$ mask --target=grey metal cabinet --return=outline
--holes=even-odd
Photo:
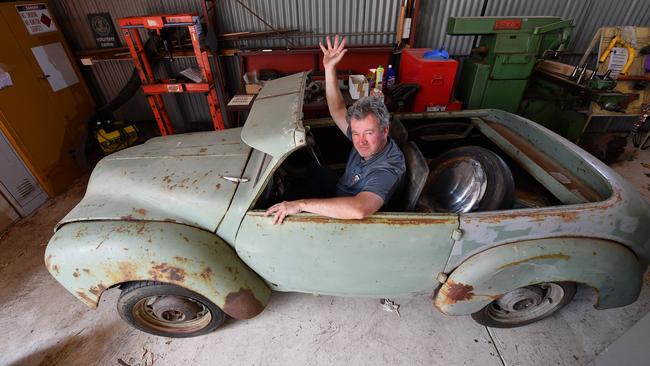
[[[5,200],[19,215],[24,217],[32,212],[47,200],[48,196],[25,165],[6,138],[4,134],[0,130],[0,192]]]

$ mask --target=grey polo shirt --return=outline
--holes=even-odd
[[[394,193],[400,185],[406,169],[404,155],[392,138],[388,137],[388,142],[383,150],[366,160],[361,157],[354,147],[350,153],[344,174],[339,180],[337,184],[337,196],[354,196],[363,191],[375,193],[383,199],[386,205]],[[348,138],[351,139],[351,132],[348,127]]]

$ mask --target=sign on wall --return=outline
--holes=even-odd
[[[17,10],[30,35],[51,32],[56,30],[56,27],[48,9],[46,4],[29,4],[27,5],[16,5]]]
[[[98,48],[113,48],[122,46],[118,37],[111,17],[109,13],[89,13],[87,17],[94,35],[96,43]]]
[[[55,92],[80,82],[69,59],[61,42],[57,42],[49,44],[31,48],[32,52],[43,72],[43,76],[48,82],[54,92]]]

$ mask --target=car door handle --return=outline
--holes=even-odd
[[[249,179],[244,177],[240,178],[239,177],[225,176],[221,176],[221,178],[222,178],[229,181],[237,183],[244,183],[249,181]]]

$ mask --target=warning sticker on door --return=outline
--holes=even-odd
[[[53,21],[46,4],[31,4],[27,5],[16,5],[17,10],[30,35],[31,35],[55,31],[56,27]]]
[[[612,71],[611,76],[616,77],[624,67],[627,62],[628,56],[628,49],[621,47],[614,47],[611,52],[609,62],[608,69]]]

